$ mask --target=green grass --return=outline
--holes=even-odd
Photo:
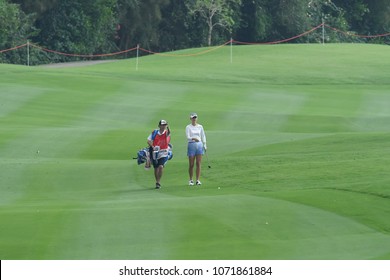
[[[225,47],[200,56],[168,57],[154,55],[140,58],[137,71],[135,59],[83,67],[55,68],[0,65],[0,253],[0,259],[390,259],[390,71],[388,47],[375,45],[286,45],[269,46],[243,46]],[[171,128],[174,156],[165,169],[161,190],[154,190],[153,171],[146,171],[131,158],[146,144],[146,138],[161,119],[168,119]],[[188,115],[195,110],[207,132],[209,164],[204,159],[201,188],[188,188],[185,127],[189,122]],[[177,54],[190,54],[200,50],[177,51]]]

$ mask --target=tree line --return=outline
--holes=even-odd
[[[40,46],[61,52],[87,55],[111,53],[132,48],[139,44],[144,48],[159,52],[188,48],[222,44],[232,39],[245,42],[267,42],[289,38],[302,33],[324,22],[331,27],[357,34],[374,35],[390,32],[390,0],[213,0],[34,0],[0,0],[0,51],[24,44],[28,40]],[[0,54],[0,62],[21,63],[25,60],[25,50],[17,50]],[[54,54],[50,54],[34,50],[33,63],[38,64],[54,60],[63,61],[70,58]],[[327,32],[326,42],[354,41],[363,42],[368,39],[357,37],[346,38],[341,33]],[[294,41],[298,43],[313,43],[322,41],[321,32],[313,32],[307,36],[301,37]],[[369,41],[376,43],[390,43],[390,37],[382,37]]]

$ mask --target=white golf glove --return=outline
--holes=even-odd
[[[207,146],[204,142],[203,148],[204,146],[204,150],[207,150]]]

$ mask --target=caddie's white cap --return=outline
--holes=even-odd
[[[197,118],[197,116],[198,118],[197,113],[191,113],[190,116],[191,120],[193,118]]]
[[[159,123],[159,125],[167,125],[168,124],[166,120],[160,120]]]

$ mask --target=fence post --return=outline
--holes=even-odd
[[[234,62],[233,61],[233,51],[232,44],[233,40],[231,37],[230,44],[230,63]]]
[[[136,60],[136,71],[138,71],[139,57],[139,44],[137,44]]]
[[[325,26],[324,19],[322,19],[322,43],[324,46],[325,42]]]
[[[30,47],[29,40],[27,40],[27,66],[30,66]]]

